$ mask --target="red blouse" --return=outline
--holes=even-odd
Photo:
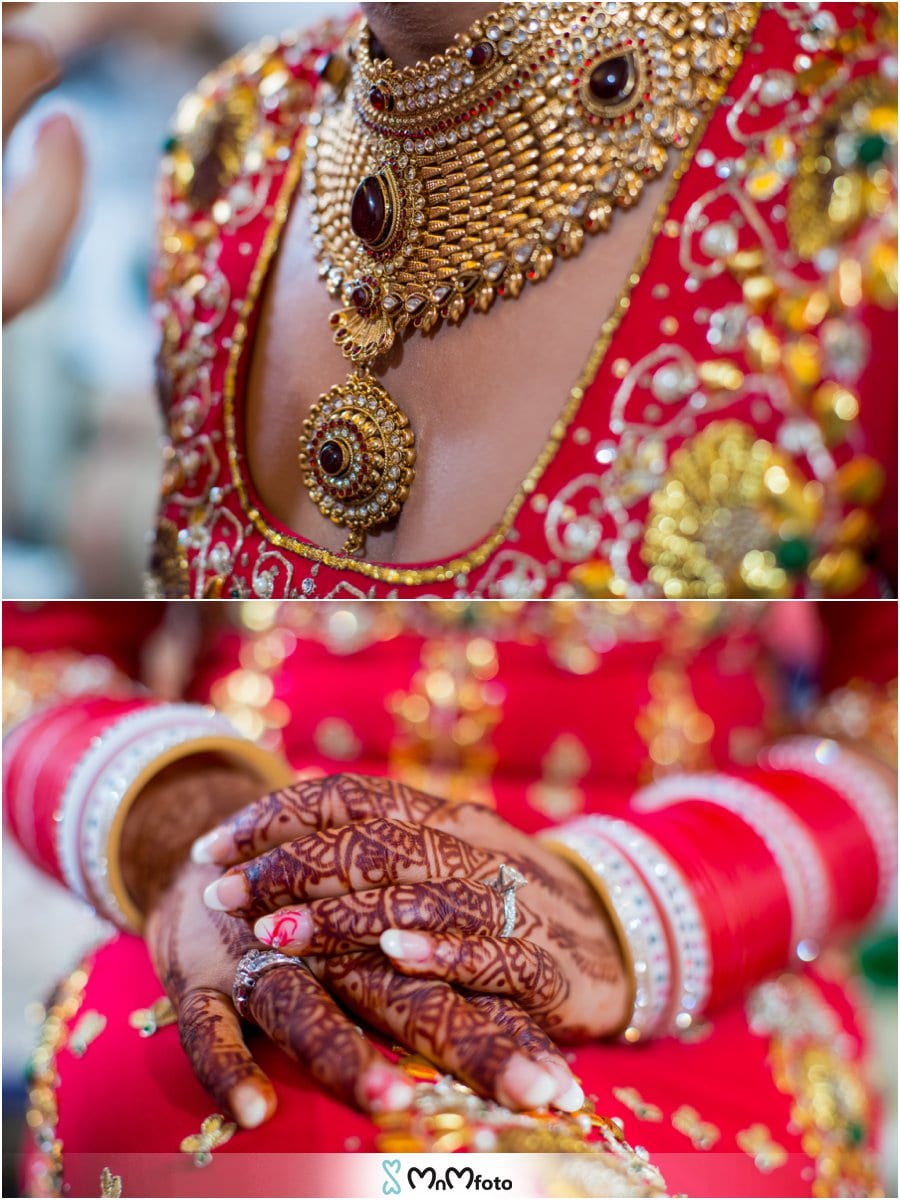
[[[610,315],[598,313],[598,336],[542,452],[503,513],[481,542],[440,563],[388,564],[347,559],[301,539],[265,510],[250,479],[244,450],[243,399],[261,295],[301,177],[307,116],[315,99],[319,53],[339,39],[335,29],[263,42],[228,61],[184,100],[164,160],[156,302],[163,333],[159,378],[167,428],[161,504],[148,585],[152,594],[201,597],[464,597],[873,595],[895,576],[896,378],[895,90],[889,5],[763,4],[752,43],[719,106],[683,158],[629,283]]]

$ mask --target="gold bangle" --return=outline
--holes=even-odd
[[[287,762],[277,754],[238,737],[215,735],[191,739],[162,752],[141,770],[130,783],[115,812],[106,838],[107,888],[119,911],[132,931],[140,933],[143,929],[144,917],[125,886],[120,855],[122,837],[125,821],[132,806],[148,784],[166,768],[174,763],[196,755],[212,753],[238,766],[249,767],[267,789],[281,788],[294,780],[295,773]]]

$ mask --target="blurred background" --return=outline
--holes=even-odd
[[[28,161],[36,127],[50,112],[65,108],[81,127],[88,160],[87,192],[76,238],[61,281],[48,298],[7,325],[3,337],[3,588],[5,597],[140,596],[147,532],[153,518],[159,471],[157,408],[153,393],[153,362],[157,337],[148,304],[148,278],[153,237],[155,177],[168,124],[180,97],[207,71],[254,38],[311,25],[349,5],[334,3],[81,3],[64,1],[29,5],[16,22],[40,31],[51,43],[65,71],[61,84],[39,102],[13,132],[4,161],[4,184]]]

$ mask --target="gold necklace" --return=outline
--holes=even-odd
[[[313,244],[328,291],[344,305],[330,317],[335,342],[359,369],[318,399],[303,426],[299,460],[311,497],[325,516],[349,531],[344,553],[362,554],[367,531],[397,517],[415,476],[415,439],[408,420],[370,370],[401,334],[417,329],[427,333],[442,319],[457,324],[467,311],[487,312],[498,296],[508,299],[548,276],[557,259],[578,255],[586,235],[608,230],[615,208],[636,204],[646,183],[665,170],[670,148],[685,148],[705,111],[721,96],[737,67],[756,20],[756,5],[719,3],[565,3],[539,6],[510,4],[473,24],[445,53],[408,69],[374,57],[372,33],[362,23],[346,45],[347,61],[332,55],[323,63],[320,105],[310,118],[305,175]]]

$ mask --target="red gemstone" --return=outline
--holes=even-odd
[[[339,476],[345,469],[346,455],[344,449],[339,443],[329,440],[322,445],[318,453],[318,463],[324,473],[332,477]]]
[[[352,231],[366,244],[373,247],[383,241],[390,224],[392,213],[387,197],[387,191],[378,176],[367,176],[358,186],[353,197],[350,216]]]
[[[361,283],[354,286],[350,294],[350,302],[359,312],[368,309],[371,305],[373,299],[372,290],[368,285]]]
[[[494,46],[489,42],[483,41],[466,48],[465,55],[470,65],[476,69],[481,68],[489,64],[494,59]]]
[[[373,109],[377,112],[390,111],[394,105],[393,96],[386,90],[378,86],[373,86],[369,93],[369,101]]]
[[[591,73],[588,84],[591,93],[600,103],[614,105],[622,102],[633,92],[635,85],[635,72],[632,56],[628,54],[613,57],[600,64]]]

